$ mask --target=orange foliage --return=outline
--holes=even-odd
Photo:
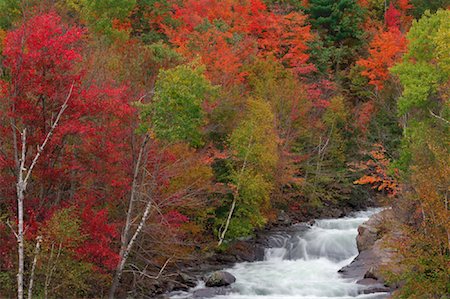
[[[372,185],[372,189],[376,189],[378,191],[382,191],[386,192],[388,196],[392,197],[396,195],[400,191],[400,187],[397,181],[388,174],[388,170],[390,162],[386,156],[386,152],[382,144],[374,144],[375,149],[369,152],[371,159],[365,163],[357,165],[362,170],[366,170],[369,174],[365,175],[359,179],[354,182],[354,184],[364,185],[368,184]]]
[[[381,31],[376,35],[370,44],[369,53],[369,57],[366,59],[361,59],[356,63],[365,69],[361,74],[369,79],[369,83],[375,86],[378,90],[382,90],[384,86],[384,82],[388,80],[390,76],[389,68],[396,64],[400,60],[402,55],[406,50],[407,42],[405,36],[399,29],[393,27],[386,31]]]
[[[268,11],[264,3],[259,0],[244,1],[230,0],[219,1],[215,0],[185,0],[182,5],[174,5],[173,18],[180,23],[177,27],[164,26],[164,30],[172,43],[178,47],[178,51],[188,58],[193,59],[199,56],[208,69],[208,75],[216,83],[227,85],[243,81],[245,75],[241,68],[243,64],[249,61],[252,57],[272,55],[288,66],[300,73],[306,73],[313,68],[307,62],[309,55],[305,53],[308,48],[306,44],[312,39],[309,26],[305,25],[306,17],[298,13],[291,13],[287,15],[278,15]]]

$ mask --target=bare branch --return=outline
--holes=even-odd
[[[450,122],[447,120],[438,115],[436,115],[430,108],[429,110],[430,114],[434,117],[444,122],[448,125],[450,124]]]
[[[37,262],[38,256],[40,252],[40,245],[42,241],[42,236],[38,236],[36,239],[36,244],[33,262],[31,271],[30,276],[28,292],[28,299],[32,299],[32,292],[34,280],[34,275]]]
[[[52,125],[50,130],[47,134],[45,139],[43,143],[39,146],[38,151],[35,156],[31,164],[26,176],[24,180],[24,184],[26,185],[31,173],[37,162],[46,145],[50,139],[53,134],[54,131],[57,126],[60,119],[63,113],[66,109],[68,105],[67,104],[72,94],[74,84],[72,83],[68,94],[66,98],[66,99],[61,107],[59,112],[55,120]]]
[[[8,218],[6,222],[7,225],[12,231],[16,238],[16,239],[18,238],[18,234],[17,233],[11,224]]]

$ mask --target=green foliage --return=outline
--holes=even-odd
[[[268,103],[260,99],[249,99],[247,103],[247,110],[242,120],[231,135],[229,141],[231,150],[233,154],[233,166],[229,178],[232,185],[235,190],[234,195],[237,199],[236,210],[230,223],[229,231],[227,237],[232,238],[249,235],[256,228],[262,227],[266,221],[263,211],[270,206],[270,195],[273,188],[273,179],[272,175],[275,167],[278,160],[276,136],[274,126],[274,115]],[[223,218],[218,223],[223,223]]]
[[[301,144],[298,149],[299,152],[312,153],[310,158],[302,164],[302,172],[304,173],[305,181],[301,188],[301,192],[307,203],[313,207],[322,207],[324,203],[328,203],[343,202],[349,200],[353,185],[351,178],[346,165],[351,156],[350,143],[352,136],[350,135],[347,127],[350,120],[350,115],[345,100],[342,96],[337,96],[331,99],[330,103],[322,117],[323,126],[322,130],[313,131],[310,136],[306,136],[296,141]]]
[[[344,98],[340,96],[332,98],[330,105],[324,115],[323,120],[325,124],[330,130],[329,136],[330,144],[329,142],[328,158],[334,161],[335,165],[339,167],[344,167],[345,165],[347,148],[347,141],[345,137],[345,133],[349,118],[348,110],[345,104]]]
[[[449,169],[449,106],[448,87],[450,76],[449,68],[450,54],[448,50],[448,37],[450,33],[450,11],[438,10],[434,15],[427,11],[420,20],[414,22],[408,35],[409,45],[403,61],[391,70],[399,76],[404,90],[398,102],[399,114],[404,117],[404,127],[400,158],[396,161],[396,166],[400,168],[404,182],[408,184],[409,191],[405,191],[400,200],[403,205],[421,211],[421,217],[412,214],[412,218],[420,224],[411,224],[411,218],[405,221],[406,225],[404,242],[398,246],[402,259],[401,271],[392,273],[392,281],[401,281],[403,286],[395,296],[399,298],[446,298],[450,291],[449,245],[450,228],[448,203]]]
[[[162,65],[165,64],[175,63],[183,61],[183,57],[178,53],[171,48],[166,44],[161,42],[157,42],[147,46],[147,48],[151,51],[153,58],[154,61]]]
[[[371,98],[372,96],[371,88],[369,86],[369,81],[367,77],[361,75],[361,73],[363,69],[363,67],[356,64],[351,67],[348,77],[349,83],[349,91],[359,100],[365,99],[367,100]]]
[[[360,27],[363,20],[363,11],[356,0],[310,0],[309,11],[312,26],[325,34],[327,40],[335,44],[339,44],[353,40],[359,40],[364,32]]]
[[[9,29],[12,25],[22,14],[20,6],[20,2],[17,0],[0,0],[0,29]]]
[[[307,4],[307,0],[264,0],[265,4],[269,6],[277,6],[283,8],[284,10],[291,11],[298,11],[305,10],[305,4]]]
[[[313,41],[309,43],[310,62],[314,64],[321,73],[326,73],[331,66],[331,60],[333,56],[334,47],[327,47],[322,39],[318,38]]]
[[[263,99],[269,103],[274,114],[277,132],[280,139],[289,144],[298,134],[303,134],[308,121],[306,118],[311,108],[311,103],[307,98],[305,85],[289,70],[284,68],[282,64],[270,58],[263,60],[257,60],[247,68],[247,82],[250,88],[252,97]]]
[[[274,116],[269,104],[261,100],[249,99],[247,104],[248,106],[246,114],[242,121],[233,132],[230,138],[230,148],[233,152],[236,159],[246,163],[246,168],[249,167],[266,175],[270,175],[270,172],[277,163],[276,149],[277,149],[276,137],[274,129]]]
[[[131,25],[133,30],[132,34],[140,39],[145,44],[150,44],[158,42],[167,42],[167,38],[161,29],[161,25],[174,24],[175,22],[171,17],[170,13],[172,8],[172,2],[168,0],[136,0],[136,5],[131,15],[132,23]]]
[[[428,131],[427,127],[423,127],[433,118],[431,111],[444,118],[448,118],[446,94],[441,94],[441,89],[448,81],[450,77],[450,55],[448,51],[448,37],[450,33],[450,11],[439,10],[435,15],[427,11],[420,20],[414,22],[407,36],[408,40],[408,51],[404,56],[402,62],[393,67],[391,71],[398,76],[403,87],[403,93],[396,103],[399,116],[407,116],[407,123],[405,123],[399,156],[393,165],[399,169],[404,176],[408,174],[409,166],[414,160],[412,152],[421,141],[419,137],[422,133]]]
[[[107,276],[96,272],[93,264],[79,260],[74,249],[78,247],[81,242],[85,241],[87,236],[82,235],[81,220],[77,218],[74,208],[65,208],[54,213],[53,215],[41,230],[41,234],[43,239],[36,269],[35,278],[35,283],[33,293],[37,298],[44,298],[46,291],[48,294],[48,298],[76,298],[89,296],[95,293],[100,285],[106,286],[107,280]],[[27,254],[30,260],[34,259],[35,249],[35,244],[28,241],[26,249]]]
[[[403,86],[404,90],[402,95],[398,102],[398,109],[401,116],[415,108],[426,110],[433,108],[436,102],[432,99],[437,96],[438,87],[449,79],[450,73],[448,51],[442,51],[445,46],[445,37],[448,36],[449,27],[450,11],[445,11],[441,10],[432,15],[428,12],[418,21],[414,22],[412,27],[407,36],[409,41],[408,50],[404,57],[403,62],[392,68],[392,72],[398,75]]]
[[[352,64],[356,56],[356,52],[361,46],[364,34],[362,27],[364,19],[364,11],[359,5],[356,0],[311,0],[307,11],[310,16],[310,20],[312,27],[318,31],[321,40],[313,43],[310,51],[311,59],[322,73],[326,73],[330,69],[336,71],[337,79],[341,76],[340,71],[347,66]]]
[[[74,11],[80,14],[81,17],[92,29],[109,37],[124,37],[120,30],[113,27],[115,21],[124,21],[130,14],[136,3],[136,0],[65,0],[67,6]]]
[[[410,2],[413,6],[413,13],[415,17],[419,19],[424,13],[428,10],[432,12],[436,12],[440,8],[444,9],[450,6],[450,0],[411,0]]]
[[[202,105],[205,101],[212,100],[217,90],[208,80],[205,76],[203,67],[192,64],[188,64],[178,66],[172,69],[161,71],[156,82],[153,101],[151,103],[139,105],[141,109],[142,130],[152,129],[158,138],[170,142],[184,141],[189,143],[193,146],[200,146],[202,143],[202,134],[201,129],[205,122],[205,113],[203,110]]]

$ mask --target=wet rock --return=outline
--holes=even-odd
[[[209,287],[218,287],[227,286],[235,282],[236,278],[230,273],[225,271],[217,271],[212,273],[206,281],[206,286]]]
[[[175,290],[181,290],[186,291],[190,288],[196,287],[197,283],[197,278],[194,276],[187,274],[188,273],[179,272],[176,277],[175,280],[174,285],[172,289]]]
[[[378,280],[371,278],[364,278],[359,280],[358,279],[357,283],[362,285],[369,286],[376,284],[379,284]]]
[[[211,298],[220,295],[225,295],[227,294],[229,290],[225,288],[219,287],[216,287],[212,288],[207,288],[199,289],[193,292],[193,298]]]
[[[233,264],[236,262],[237,262],[236,256],[233,254],[217,254],[215,257],[216,262],[223,265],[223,264],[227,265],[229,264]]]
[[[363,278],[368,269],[372,266],[376,264],[377,258],[370,249],[362,252],[352,261],[352,263],[344,267],[338,271],[343,277],[348,278]]]
[[[369,278],[364,278],[362,279],[357,281],[357,283],[364,286],[363,290],[362,291],[363,294],[368,294],[382,292],[389,292],[392,290],[387,286],[386,286],[378,281],[377,279]]]
[[[229,257],[230,264],[237,262],[251,262],[260,261],[264,259],[264,247],[254,242],[242,241],[237,241],[231,245],[228,249],[226,253]]]

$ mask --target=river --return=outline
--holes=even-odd
[[[356,284],[355,279],[343,279],[337,271],[351,262],[357,255],[356,239],[358,226],[367,220],[377,210],[373,209],[368,211],[360,212],[346,218],[317,220],[305,230],[305,225],[295,226],[285,232],[276,233],[269,238],[269,248],[265,248],[265,261],[236,264],[233,268],[225,269],[236,277],[236,282],[232,285],[230,294],[213,297],[217,299],[280,299],[359,298],[379,299],[388,297],[387,293],[367,294],[362,294],[363,286]],[[195,289],[203,287],[201,282]],[[179,298],[190,298],[185,296],[175,296]]]

